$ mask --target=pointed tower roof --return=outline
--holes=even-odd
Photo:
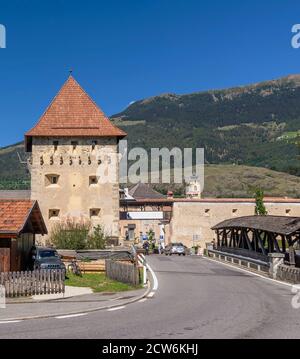
[[[67,80],[35,126],[29,131],[25,135],[26,148],[29,148],[28,144],[32,142],[32,137],[63,137],[67,136],[74,137],[117,137],[121,138],[126,136],[126,133],[112,124],[102,111],[89,96],[71,75]]]
[[[146,184],[139,182],[130,188],[128,192],[130,196],[134,198],[135,199],[161,199],[166,198],[165,196],[151,188],[152,187],[148,184]]]

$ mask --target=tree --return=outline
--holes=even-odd
[[[89,236],[89,239],[87,243],[87,248],[92,249],[105,249],[107,240],[107,236],[104,229],[101,225],[96,225],[98,226],[94,227],[93,233]]]
[[[154,233],[153,229],[150,229],[147,234],[148,235],[148,239],[150,243],[150,246],[153,250],[155,247],[154,241],[155,237],[155,231]]]
[[[255,202],[256,200],[255,213],[257,215],[267,215],[268,213],[266,208],[264,204],[264,191],[261,189],[257,189],[255,192]]]

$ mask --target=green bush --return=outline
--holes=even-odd
[[[51,232],[50,240],[57,248],[62,249],[69,249],[78,250],[86,248],[86,243],[87,239],[91,226],[90,222],[84,220],[78,221],[74,219],[67,219],[66,221],[58,222],[53,228]]]
[[[107,240],[107,236],[105,233],[104,228],[100,225],[96,225],[98,226],[94,227],[93,233],[89,236],[87,244],[87,248],[92,249],[105,249]]]
[[[50,237],[50,241],[56,248],[61,249],[79,250],[86,249],[104,249],[106,245],[107,237],[105,233],[104,228],[100,225],[94,226],[92,233],[91,230],[92,227],[90,221],[85,220],[67,219],[66,221],[58,222],[52,229]]]

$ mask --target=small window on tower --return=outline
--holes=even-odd
[[[55,219],[59,218],[59,214],[60,210],[58,209],[50,209],[49,212],[49,219]]]
[[[78,145],[78,141],[71,141],[71,145],[73,150],[77,150],[76,149]]]
[[[94,209],[90,209],[90,218],[97,217],[101,216],[100,215],[100,209],[96,208],[92,208]]]
[[[97,141],[92,141],[92,149],[94,150],[97,144],[98,144]]]
[[[45,184],[46,186],[57,185],[59,180],[59,175],[55,174],[50,174],[45,176]]]
[[[53,141],[54,151],[57,151],[59,143],[59,141]]]
[[[98,181],[97,176],[90,176],[89,179],[89,183],[90,187],[92,185],[97,185],[98,183]]]
[[[236,216],[238,214],[238,210],[237,209],[233,209],[232,212],[233,216]]]
[[[285,213],[286,211],[286,216],[289,216],[291,213],[291,209],[286,209]]]

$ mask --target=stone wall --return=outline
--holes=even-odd
[[[276,278],[280,280],[285,281],[296,284],[299,284],[300,282],[300,268],[297,268],[282,264],[280,265],[279,265],[277,269]]]
[[[253,201],[241,200],[235,202],[233,199],[223,199],[211,200],[207,200],[197,201],[188,200],[182,201],[175,201],[173,208],[173,215],[170,227],[170,236],[172,242],[181,242],[190,247],[197,244],[204,248],[206,243],[216,240],[215,232],[210,228],[222,221],[235,217],[254,215],[255,205]],[[265,202],[266,207],[270,215],[279,215],[300,216],[300,200],[290,201],[279,200],[275,201]]]
[[[108,234],[112,236],[119,236],[119,188],[117,150],[117,138],[111,138],[41,138],[33,137],[31,168],[31,198],[38,201],[49,232],[55,223],[68,217],[85,218],[91,220],[93,225],[100,224],[104,226]],[[114,181],[105,183],[101,183],[101,175],[97,178],[100,160],[102,164],[107,164]],[[57,184],[51,184],[48,176],[58,176]],[[52,210],[59,211],[57,216],[50,216]],[[58,145],[55,149],[54,141],[58,141]],[[72,140],[77,142],[75,149]],[[98,142],[93,144],[94,140]]]

